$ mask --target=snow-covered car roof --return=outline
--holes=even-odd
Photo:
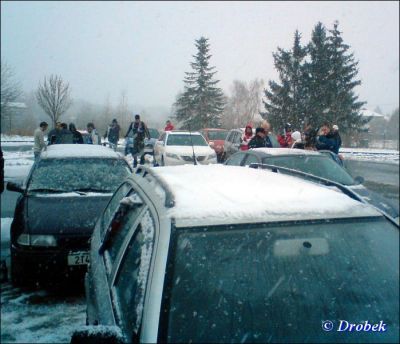
[[[41,153],[41,159],[62,158],[82,158],[86,157],[95,158],[120,158],[121,156],[119,153],[115,152],[111,149],[100,145],[82,144],[55,144],[47,147],[47,150]]]
[[[314,151],[301,149],[285,148],[252,148],[251,151],[254,151],[276,156],[277,155],[322,155],[318,151]]]
[[[257,169],[245,169],[241,167],[220,165],[198,166],[185,165],[171,167],[153,168],[154,174],[168,186],[172,193],[176,204],[168,210],[168,216],[175,219],[176,227],[189,226],[265,222],[296,220],[354,217],[359,216],[376,216],[381,214],[368,205],[356,201],[338,191],[331,190],[298,178]]]
[[[173,131],[167,131],[165,132],[169,134],[170,135],[182,134],[189,135],[203,135],[200,132],[196,131],[188,132],[190,131],[175,130],[171,130]]]

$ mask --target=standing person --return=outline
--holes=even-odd
[[[240,146],[240,150],[245,151],[249,149],[248,145],[252,138],[253,138],[253,135],[252,126],[249,124],[246,125],[244,133],[242,136]]]
[[[0,146],[0,193],[3,193],[4,189],[4,163],[3,152]]]
[[[108,142],[110,143],[110,147],[113,148],[114,151],[116,151],[118,142],[119,140],[120,127],[117,121],[117,119],[113,119],[111,124],[108,127],[107,131],[104,136],[104,139],[108,138]]]
[[[167,120],[166,123],[166,127],[165,125],[164,131],[170,131],[174,130],[174,127],[170,120]]]
[[[248,148],[259,148],[266,147],[265,134],[265,129],[261,127],[257,127],[259,128],[256,128],[256,132],[255,136],[251,139],[248,145]]]
[[[101,139],[99,134],[98,134],[94,125],[91,121],[87,125],[87,130],[89,134],[87,140],[87,144],[101,145]]]
[[[292,144],[290,148],[304,149],[305,146],[303,141],[302,140],[302,136],[300,132],[298,131],[294,131],[291,135],[293,143]]]
[[[291,125],[290,123],[286,123],[285,127],[282,134],[280,135],[278,135],[277,139],[281,147],[284,148],[291,147],[291,146],[293,143],[292,137],[291,136],[292,132]]]
[[[330,124],[326,121],[320,128],[317,135],[316,140],[316,146],[317,150],[329,150],[333,152],[335,151],[336,147],[336,141],[331,137],[331,133]]]
[[[73,135],[73,144],[82,144],[84,143],[82,134],[77,130],[75,125],[74,123],[70,123],[69,125],[69,129]]]
[[[61,143],[60,142],[60,136],[61,126],[61,122],[56,122],[56,126],[48,133],[48,145]]]
[[[315,151],[316,149],[316,138],[317,134],[315,129],[310,126],[312,125],[309,125],[305,128],[304,133],[304,149],[307,150],[311,150]]]
[[[46,122],[41,122],[39,126],[34,132],[34,148],[33,146],[35,162],[39,159],[42,150],[46,150],[47,146],[44,140],[44,133],[47,129],[48,127],[48,123]]]
[[[125,136],[125,138],[132,137],[133,141],[133,146],[130,152],[134,159],[133,166],[135,169],[137,166],[137,156],[139,155],[141,156],[140,160],[140,164],[144,164],[144,140],[146,136],[150,140],[150,134],[146,125],[140,118],[140,114],[136,114],[134,122],[131,123]],[[129,155],[129,150],[128,153]]]
[[[332,128],[332,130],[329,136],[327,137],[334,139],[335,141],[334,153],[339,154],[339,150],[342,144],[341,136],[340,136],[339,132],[339,128],[337,125],[333,125]]]
[[[60,138],[60,144],[72,144],[73,142],[73,136],[72,132],[68,129],[68,127],[66,123],[61,123]]]

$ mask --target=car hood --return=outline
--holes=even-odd
[[[75,193],[66,193],[64,194],[51,194],[29,195],[26,199],[26,228],[30,234],[77,234],[82,235],[86,234],[91,235],[97,218],[107,204],[112,195],[111,193],[93,193],[85,195],[79,195]]]
[[[399,217],[399,209],[397,205],[391,200],[386,198],[375,192],[369,190],[361,185],[356,185],[352,186],[349,186],[349,188],[363,198],[367,202],[373,205],[379,209],[385,212],[392,217],[395,218]]]
[[[192,156],[194,151],[196,155],[200,155],[204,156],[207,155],[214,154],[214,150],[212,149],[208,146],[193,146],[193,150],[191,146],[166,146],[166,153],[177,154],[175,155],[186,156]]]

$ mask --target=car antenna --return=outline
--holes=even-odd
[[[196,157],[195,155],[193,143],[191,131],[190,124],[190,120],[188,123],[188,127],[190,136],[191,144],[192,148],[193,160],[194,165],[197,165]]]

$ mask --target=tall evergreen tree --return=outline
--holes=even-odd
[[[330,122],[340,124],[340,127],[346,131],[360,127],[367,122],[362,117],[360,113],[360,109],[366,102],[358,101],[358,96],[354,93],[354,88],[362,83],[356,79],[358,72],[358,62],[355,61],[354,54],[348,52],[350,47],[344,43],[338,28],[339,23],[335,21],[332,30],[329,30],[330,34],[327,42],[330,58],[330,71],[328,79],[329,87],[329,107],[326,111],[325,115]]]
[[[305,81],[308,97],[307,111],[305,120],[306,124],[310,124],[315,127],[320,126],[325,121],[329,119],[328,114],[332,97],[331,93],[331,77],[330,79],[331,70],[330,51],[328,47],[328,39],[326,29],[322,23],[318,21],[312,32],[311,40],[307,47],[308,48],[309,60],[304,64],[305,74]]]
[[[220,127],[221,123],[221,117],[224,107],[224,96],[222,90],[216,86],[219,80],[214,80],[215,67],[209,66],[209,61],[212,55],[209,54],[209,44],[207,38],[202,37],[194,42],[198,50],[197,54],[193,56],[195,61],[190,64],[194,72],[187,72],[184,81],[185,85],[182,93],[178,95],[177,99],[174,105],[175,109],[175,116],[178,121],[183,121],[183,127],[195,130],[206,127]]]
[[[306,55],[306,48],[301,45],[301,34],[296,30],[294,37],[293,48],[289,51],[279,48],[277,52],[273,54],[275,67],[279,74],[280,82],[269,81],[269,89],[265,90],[266,101],[264,101],[266,112],[261,114],[268,119],[275,128],[280,128],[284,127],[285,123],[289,122],[295,127],[301,129],[307,104],[306,91],[304,83],[304,59]]]

